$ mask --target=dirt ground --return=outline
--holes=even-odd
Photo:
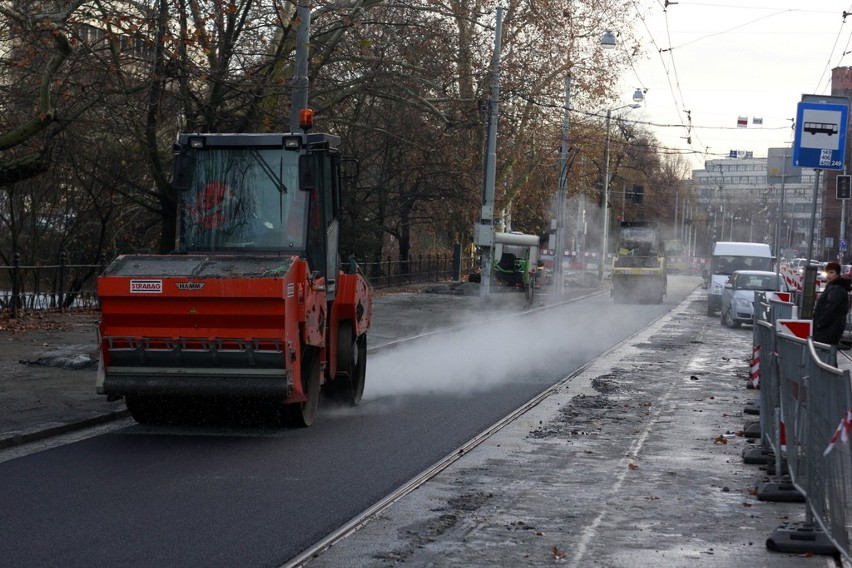
[[[11,363],[31,369],[40,366],[57,368],[76,369],[92,367],[97,358],[97,325],[99,314],[95,309],[65,312],[27,312],[16,318],[11,318],[6,314],[0,315],[0,362],[4,365]],[[72,355],[86,355],[92,360],[84,361],[82,357],[75,362],[70,362]]]
[[[25,438],[34,432],[96,418],[105,414],[123,410],[123,402],[109,402],[95,392],[95,377],[97,358],[97,311],[24,314],[17,318],[0,317],[0,445],[7,445],[16,439]]]

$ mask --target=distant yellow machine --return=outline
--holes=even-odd
[[[659,239],[656,224],[652,222],[642,222],[630,221],[621,223],[616,255],[613,261],[611,295],[616,303],[662,303],[667,287],[667,277],[666,258],[663,241]]]
[[[687,254],[681,241],[679,240],[666,240],[664,244],[667,272],[671,274],[683,274],[687,272]]]

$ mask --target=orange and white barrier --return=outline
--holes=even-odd
[[[789,289],[797,291],[801,291],[803,288],[802,284],[803,280],[802,275],[795,269],[783,265],[779,270],[779,274],[786,283]]]
[[[760,388],[759,380],[760,378],[759,374],[760,366],[760,356],[761,346],[756,344],[753,348],[753,354],[751,362],[750,375],[751,388],[758,389]]]
[[[784,319],[776,320],[777,332],[794,336],[803,339],[807,339],[811,334],[811,330],[812,320]]]
[[[838,441],[838,440],[844,443],[848,443],[850,436],[852,436],[852,409],[847,411],[846,415],[842,419],[823,454],[825,456],[831,452]]]
[[[788,292],[767,292],[766,297],[767,301],[775,300],[777,301],[789,303],[792,301],[792,293]]]

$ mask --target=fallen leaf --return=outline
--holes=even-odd
[[[563,559],[566,557],[566,553],[565,553],[558,548],[558,547],[554,545],[551,550],[551,552],[554,558],[558,560]]]
[[[632,462],[628,464],[628,468],[632,470],[638,469],[640,467]]]
[[[714,439],[714,444],[721,445],[726,445],[728,442],[727,438],[723,435],[720,435]]]
[[[744,507],[749,508],[753,506],[751,503],[745,502],[743,504]]]

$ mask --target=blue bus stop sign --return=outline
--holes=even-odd
[[[793,163],[795,167],[805,168],[838,170],[844,169],[844,161],[848,115],[848,105],[809,102],[800,102],[797,107],[796,128],[793,151]]]

